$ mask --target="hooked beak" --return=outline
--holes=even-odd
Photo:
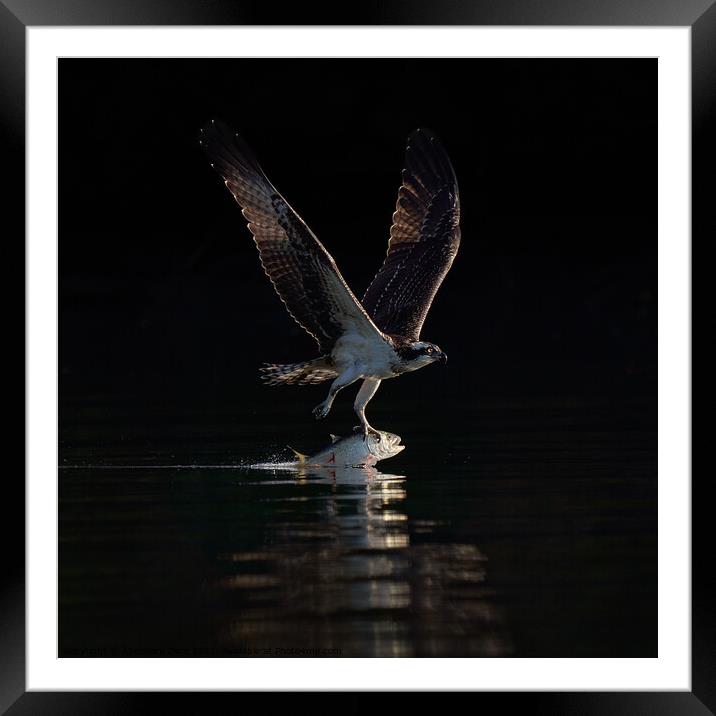
[[[445,365],[447,362],[447,355],[443,352],[442,351],[440,355],[440,359]]]

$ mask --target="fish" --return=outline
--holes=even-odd
[[[345,437],[331,435],[331,444],[313,455],[305,455],[290,447],[297,459],[293,466],[298,467],[372,467],[379,461],[394,457],[406,448],[401,443],[400,436],[384,431],[377,431],[377,435],[371,433],[364,438],[362,431]]]

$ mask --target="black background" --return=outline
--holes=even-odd
[[[434,304],[422,335],[445,349],[450,362],[389,383],[393,396],[421,391],[439,408],[441,395],[472,401],[483,396],[655,394],[657,361],[656,60],[579,59],[199,60],[61,60],[59,113],[60,399],[63,407],[100,394],[214,406],[241,401],[247,391],[262,390],[257,369],[262,361],[291,362],[315,356],[315,344],[289,318],[264,275],[238,207],[210,167],[198,144],[199,127],[210,117],[219,117],[241,132],[255,151],[269,177],[332,253],[348,282],[360,297],[383,259],[399,181],[406,135],[417,126],[429,127],[441,137],[454,163],[461,190],[463,239],[458,257]],[[326,390],[321,385],[306,399],[306,415]]]

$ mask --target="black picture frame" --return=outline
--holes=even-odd
[[[346,10],[330,9],[306,3],[219,0],[209,3],[168,0],[161,3],[109,0],[1,0],[0,7],[0,111],[3,139],[2,172],[7,175],[3,219],[15,218],[15,240],[5,244],[17,246],[24,264],[21,234],[24,230],[25,34],[27,26],[125,25],[496,25],[688,26],[692,30],[692,248],[698,245],[701,271],[710,263],[704,253],[716,234],[715,186],[716,72],[716,5],[713,0],[688,0],[677,4],[666,0],[606,0],[596,3],[549,0],[538,3],[519,0],[500,2],[451,0],[447,2],[372,0]],[[498,699],[500,708],[511,706],[539,713],[716,714],[716,642],[714,581],[707,533],[709,502],[705,497],[708,476],[692,474],[692,692],[507,693],[481,692],[470,695],[479,709]],[[124,693],[75,693],[25,692],[25,626],[24,485],[19,472],[7,472],[4,486],[6,514],[12,512],[17,519],[2,519],[4,579],[0,602],[0,712],[15,715],[34,713],[111,714],[163,708],[170,694]],[[218,694],[180,694],[183,706],[212,711]],[[706,376],[707,385],[700,385],[699,398],[713,414],[713,380]],[[371,695],[364,694],[350,700],[351,709],[359,709]],[[704,366],[715,363],[707,345],[701,361]],[[332,696],[338,708],[346,708],[346,700],[338,694]],[[295,709],[301,701],[290,702]]]

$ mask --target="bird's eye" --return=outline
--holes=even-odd
[[[427,353],[430,354],[431,354],[435,351],[434,350],[432,347],[428,347],[427,349]]]

